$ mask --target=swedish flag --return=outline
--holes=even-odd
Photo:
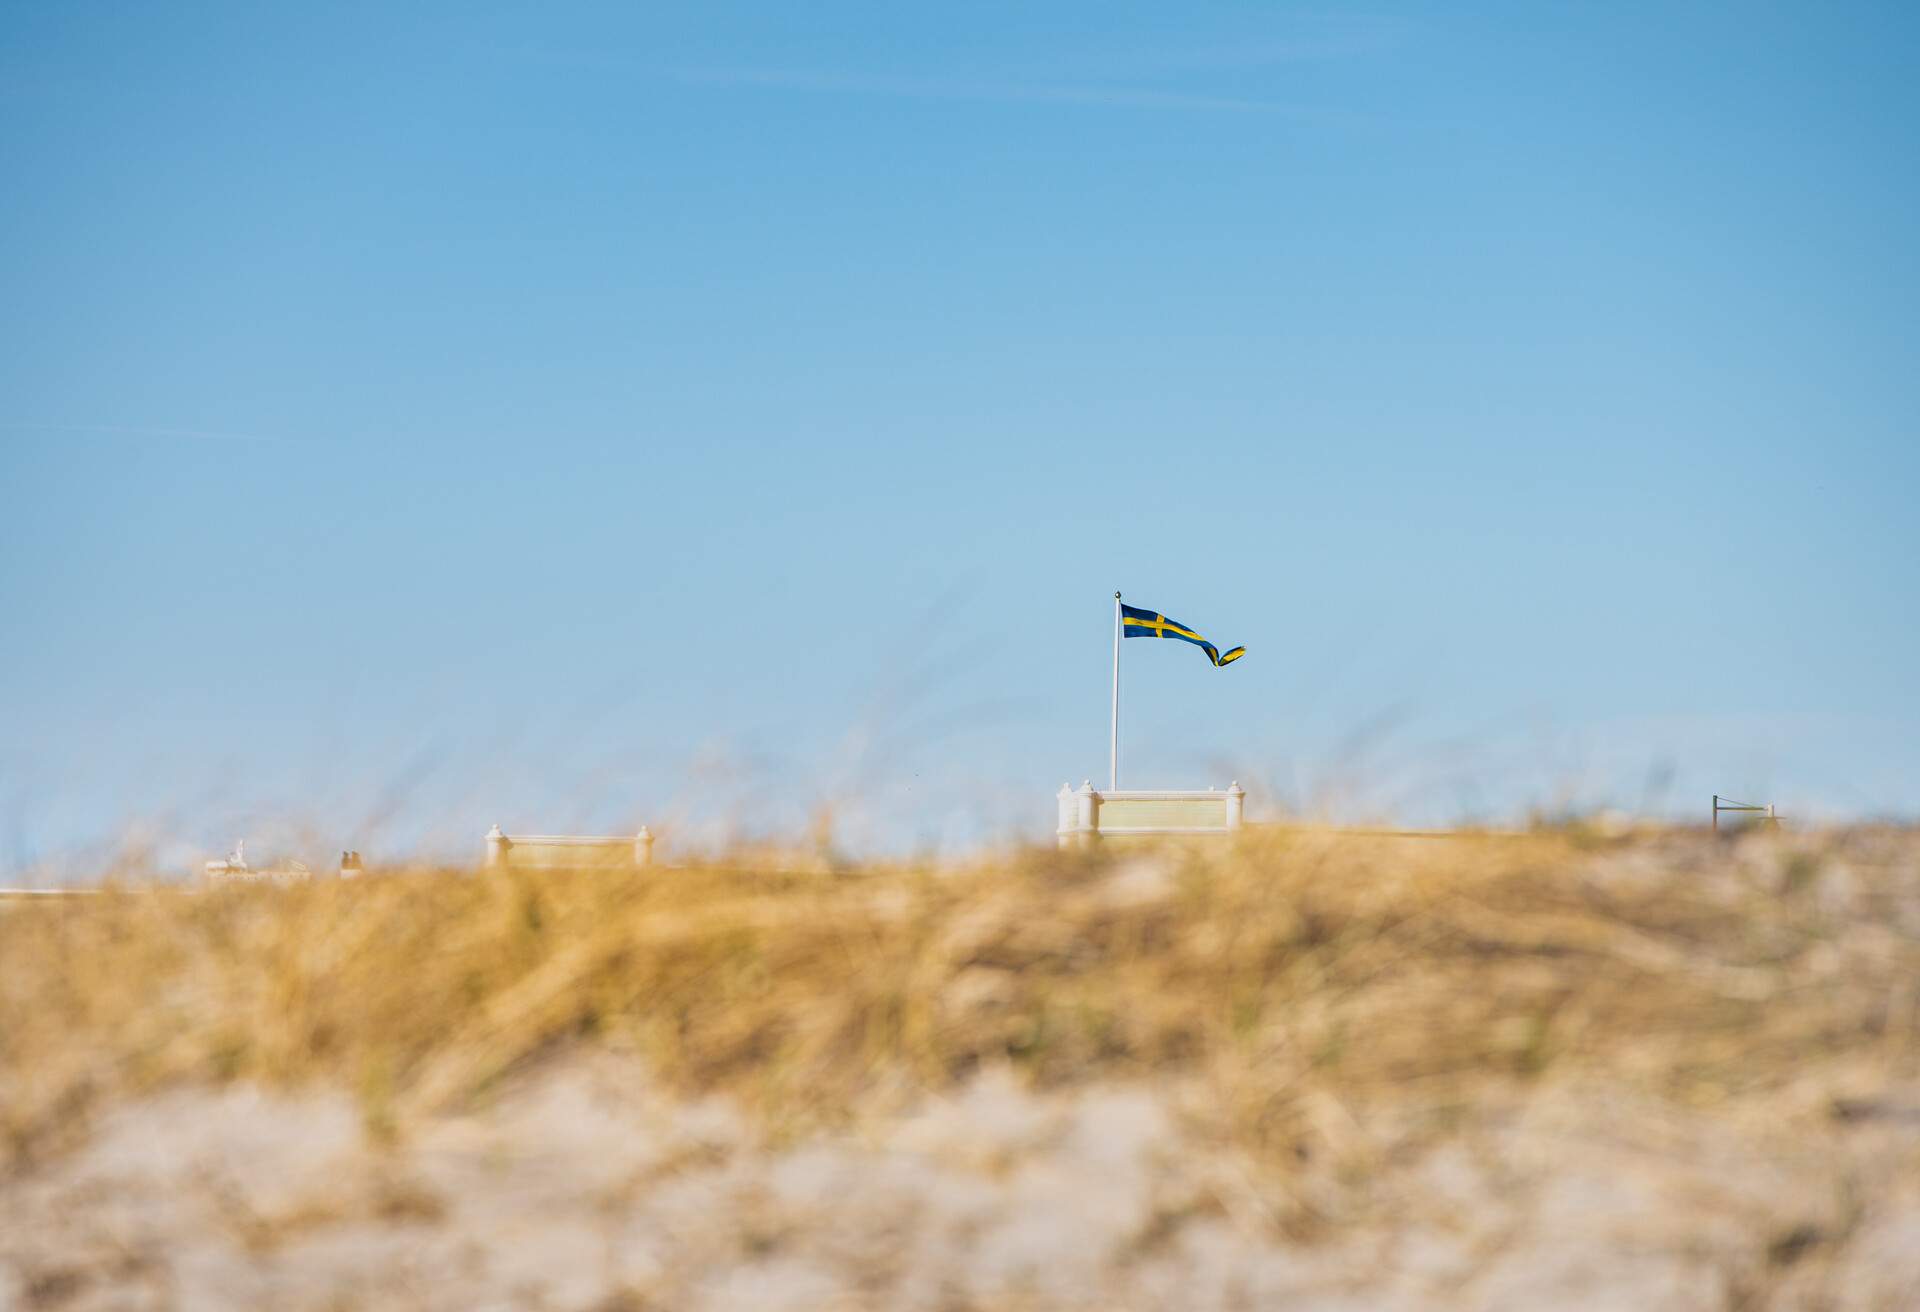
[[[1235,647],[1223,653],[1213,644],[1191,629],[1153,611],[1123,604],[1121,608],[1124,636],[1170,638],[1189,642],[1200,647],[1216,666],[1224,666],[1238,659],[1245,654],[1245,647]]]

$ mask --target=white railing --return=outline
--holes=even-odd
[[[1712,800],[1712,829],[1717,832],[1720,827],[1720,816],[1724,813],[1758,813],[1761,817],[1760,823],[1770,826],[1777,826],[1778,820],[1773,803],[1755,804],[1735,801],[1715,794]]]
[[[1089,846],[1105,837],[1140,837],[1232,834],[1243,828],[1245,793],[1235,780],[1226,790],[1094,790],[1088,780],[1076,792],[1064,783],[1056,798],[1058,810],[1057,840],[1060,847]]]
[[[491,869],[519,865],[554,867],[586,866],[591,867],[622,866],[645,867],[651,865],[654,837],[645,825],[632,836],[602,836],[505,834],[496,823],[485,836],[486,849],[485,866]]]

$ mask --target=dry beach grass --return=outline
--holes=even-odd
[[[0,1213],[32,1219],[0,1237],[19,1306],[1427,1307],[1920,1307],[1920,835],[1882,830],[1715,840],[1691,832],[1392,839],[1302,830],[1258,831],[1239,846],[1011,856],[953,870],[881,865],[831,875],[719,866],[629,875],[418,871],[190,896],[149,891],[0,908]]]

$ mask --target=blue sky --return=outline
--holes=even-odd
[[[1126,645],[1124,783],[1252,785],[1254,806],[1433,822],[1577,805],[1693,815],[1716,790],[1813,816],[1911,815],[1920,796],[1916,330],[1920,22],[1905,5],[895,6],[67,6],[12,3],[0,19],[0,606],[0,866],[23,869],[127,832],[187,852],[299,818],[316,850],[466,843],[496,818],[510,828],[796,826],[827,805],[851,847],[945,847],[1049,829],[1054,788],[1104,773],[1112,591],[1251,651],[1224,671],[1180,643]]]

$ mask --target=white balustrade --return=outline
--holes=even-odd
[[[643,868],[652,865],[654,837],[645,825],[633,836],[601,836],[505,834],[496,822],[485,836],[485,866],[490,869],[502,869],[511,866],[550,868]]]
[[[1088,780],[1076,791],[1064,784],[1056,796],[1058,817],[1057,840],[1061,848],[1090,846],[1104,837],[1134,837],[1230,835],[1243,828],[1245,793],[1235,780],[1226,790],[1094,790]]]

